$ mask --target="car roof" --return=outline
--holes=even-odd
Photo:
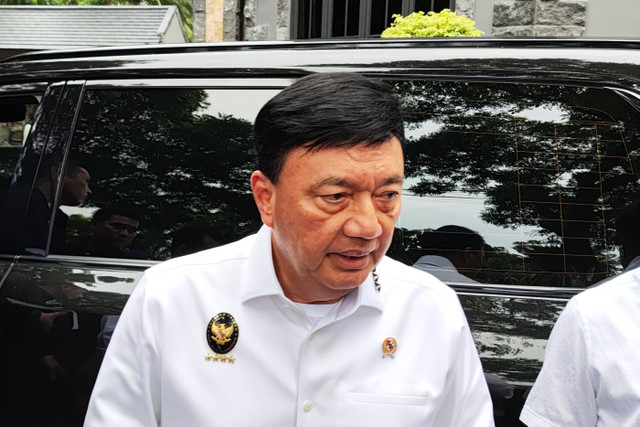
[[[451,39],[377,39],[338,41],[233,42],[210,44],[189,44],[119,48],[86,49],[66,51],[46,51],[19,55],[0,62],[0,83],[78,79],[237,77],[297,77],[311,73],[326,71],[351,71],[374,75],[428,75],[432,78],[462,78],[543,80],[550,83],[572,81],[583,84],[609,84],[636,89],[640,89],[640,40],[562,39],[517,39],[455,38]]]

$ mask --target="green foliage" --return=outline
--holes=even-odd
[[[423,11],[413,13],[405,17],[398,14],[393,15],[394,21],[381,35],[382,38],[405,38],[414,37],[418,38],[433,37],[475,37],[480,36],[484,33],[477,29],[474,21],[464,16],[460,16],[448,9],[445,9],[438,13],[430,11],[426,15]]]

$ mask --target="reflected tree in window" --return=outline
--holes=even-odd
[[[88,169],[92,177],[92,194],[88,200],[89,206],[100,207],[114,202],[130,204],[143,212],[142,233],[134,242],[137,247],[146,251],[150,258],[158,259],[166,257],[171,232],[189,222],[200,221],[218,228],[230,240],[255,231],[260,223],[252,198],[248,177],[253,168],[253,158],[251,144],[251,124],[246,120],[226,115],[212,115],[207,112],[208,94],[203,90],[146,90],[91,91],[86,94],[72,146],[71,158],[75,158]]]
[[[480,219],[508,231],[526,227],[535,231],[527,235],[527,240],[513,241],[513,247],[491,248],[482,278],[484,282],[528,284],[555,286],[586,286],[616,272],[617,264],[613,251],[611,220],[618,210],[638,196],[639,190],[635,165],[638,148],[637,113],[611,91],[561,86],[501,85],[483,85],[467,82],[396,82],[394,84],[404,103],[407,120],[406,172],[412,194],[429,197],[455,192],[475,195],[484,201]],[[406,230],[410,242],[417,231]]]

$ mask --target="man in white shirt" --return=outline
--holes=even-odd
[[[126,306],[109,347],[91,399],[86,421],[87,426],[375,426],[493,426],[491,402],[471,334],[455,293],[431,276],[385,257],[399,212],[404,169],[402,149],[403,123],[395,95],[382,83],[352,74],[319,74],[302,79],[266,103],[255,121],[255,139],[259,168],[251,176],[252,191],[264,225],[258,234],[228,245],[171,260],[148,270]]]
[[[570,300],[554,327],[546,349],[543,367],[528,397],[520,419],[530,427],[545,426],[615,427],[640,425],[640,310],[640,269],[632,265],[638,262],[640,238],[640,207],[637,201],[623,209],[616,219],[616,234],[618,242],[622,245],[621,257],[625,272],[581,293]]]
[[[434,230],[425,231],[419,237],[422,255],[414,265],[414,267],[430,273],[447,284],[477,284],[478,282],[472,278],[480,271],[484,261],[484,239],[476,232],[465,227],[453,225],[447,225]],[[459,270],[463,270],[465,274],[460,273]]]

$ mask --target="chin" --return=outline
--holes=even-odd
[[[344,278],[340,280],[331,281],[327,287],[337,290],[350,290],[355,288],[362,284],[366,279],[371,271],[369,271],[365,274],[361,272],[348,278]]]

